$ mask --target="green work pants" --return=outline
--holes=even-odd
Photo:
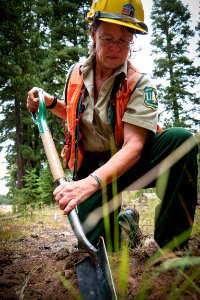
[[[162,203],[156,208],[154,237],[159,246],[163,247],[172,243],[171,248],[181,247],[187,244],[191,233],[197,201],[197,156],[198,148],[196,145],[186,153],[171,166],[169,170],[160,175],[157,170],[153,176],[151,181],[146,184],[141,179],[140,188],[154,187],[155,185],[157,194]],[[120,193],[122,191],[135,182],[149,171],[160,163],[182,144],[193,135],[187,130],[182,128],[171,128],[159,133],[153,137],[149,137],[146,143],[140,160],[130,169],[123,175],[111,184],[109,184],[101,190],[99,190],[87,200],[78,206],[78,212],[80,220],[86,232],[87,237],[93,245],[97,245],[100,236],[103,236],[106,242],[106,246],[111,250],[116,250],[119,243],[120,229],[117,223],[117,216],[120,210],[120,204],[118,208],[114,208],[107,218],[99,218],[99,213],[104,215],[106,206],[103,210],[101,205],[107,203],[113,198],[120,203]],[[86,177],[103,163],[110,159],[108,154],[97,155],[86,152],[82,165],[78,173],[79,179]],[[89,225],[95,224],[94,228],[87,225],[87,218],[94,209],[96,213],[89,220]]]

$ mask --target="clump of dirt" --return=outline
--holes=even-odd
[[[45,300],[80,299],[80,296],[75,268],[75,264],[84,258],[87,254],[83,251],[78,250],[76,239],[68,222],[58,222],[56,227],[51,226],[47,227],[41,220],[35,223],[33,232],[27,236],[23,236],[13,241],[7,242],[4,246],[0,248],[0,299],[13,300],[18,299]],[[124,249],[117,253],[109,254],[109,258],[118,299],[125,299],[129,300],[138,299],[147,299],[151,300],[158,299],[168,299],[168,295],[173,295],[173,299],[200,299],[200,271],[199,265],[186,265],[179,268],[175,267],[164,267],[163,262],[175,261],[178,259],[183,260],[185,256],[200,257],[200,237],[196,236],[191,239],[189,247],[185,251],[181,251],[176,253],[166,253],[156,254],[158,249],[152,238],[145,237],[143,242],[136,249]],[[129,266],[127,269],[125,263]]]

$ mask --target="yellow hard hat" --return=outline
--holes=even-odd
[[[124,26],[135,29],[137,33],[144,34],[148,33],[148,28],[144,21],[144,13],[143,6],[141,0],[93,0],[93,2],[89,12],[88,13],[86,19],[88,22],[92,22],[96,20],[100,20],[106,22],[112,23]]]

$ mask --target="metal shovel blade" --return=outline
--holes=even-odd
[[[88,256],[76,264],[76,271],[81,295],[84,300],[93,300],[91,299],[100,300],[116,300],[117,298],[114,286],[110,268],[107,255],[103,238],[101,237],[97,248],[97,252],[95,252],[93,256]]]

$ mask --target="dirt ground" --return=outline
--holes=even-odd
[[[79,292],[75,267],[74,265],[83,258],[85,254],[77,249],[77,243],[68,221],[61,215],[55,213],[48,217],[56,220],[56,225],[48,224],[39,216],[35,218],[35,222],[31,225],[24,224],[26,231],[29,230],[29,234],[23,234],[19,237],[3,241],[0,248],[0,299],[12,300],[10,299],[20,299],[34,300],[38,299],[59,300],[81,299]],[[129,300],[138,299],[161,300],[168,299],[190,299],[195,300],[200,298],[200,235],[192,236],[188,250],[159,255],[153,261],[152,258],[156,250],[155,245],[150,236],[144,236],[144,241],[140,246],[127,252],[123,251],[115,254],[109,254],[109,258],[118,299],[125,299]],[[5,222],[5,218],[1,218],[0,226],[7,226],[8,222],[18,223],[11,218]],[[127,274],[127,269],[122,262],[126,262],[130,268]],[[188,257],[192,257],[193,260],[188,261]],[[22,222],[18,227],[22,229]]]

